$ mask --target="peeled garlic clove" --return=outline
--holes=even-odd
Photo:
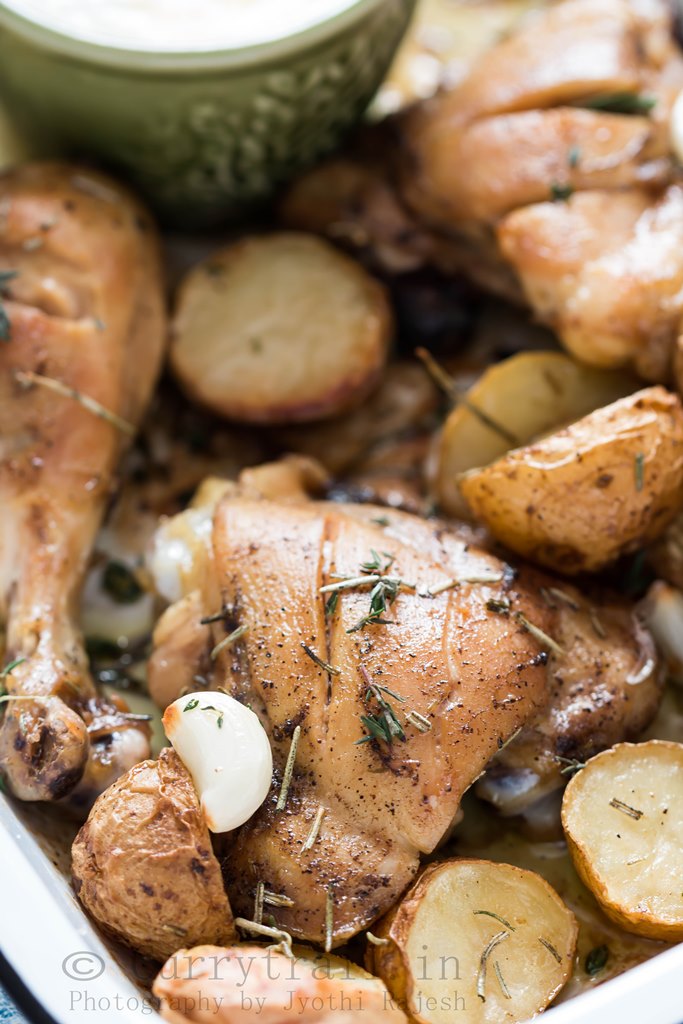
[[[219,692],[203,691],[185,695],[170,704],[163,715],[163,726],[167,736],[192,777],[208,827],[212,832],[221,833],[237,828],[249,819],[263,803],[269,791],[272,777],[272,754],[269,740],[257,716],[249,709],[228,695]]]

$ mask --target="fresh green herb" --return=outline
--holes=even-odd
[[[657,97],[626,91],[600,94],[586,101],[582,105],[589,109],[621,114],[639,115],[648,115],[657,103]]]
[[[19,657],[9,662],[0,672],[0,680],[4,680],[11,674],[13,670],[21,664],[27,661],[27,659],[23,657]]]
[[[612,798],[609,803],[610,806],[618,810],[637,821],[643,817],[644,813],[643,811],[632,807],[631,806],[616,798]]]
[[[497,945],[509,938],[510,933],[507,931],[502,931],[493,936],[486,946],[481,955],[477,979],[476,988],[477,994],[482,1002],[486,1002],[485,990],[488,958]]]
[[[566,202],[570,198],[574,191],[573,187],[568,183],[563,183],[553,182],[550,187],[550,194],[552,201],[557,201]]]
[[[224,716],[223,712],[219,709],[212,705],[205,705],[199,710],[205,711],[212,712],[217,715],[217,725],[219,729],[222,728],[224,721]],[[187,708],[183,709],[187,711]]]
[[[562,958],[557,950],[548,940],[543,937],[539,937],[539,941],[551,954],[558,963],[562,964]]]
[[[645,457],[643,453],[639,453],[635,456],[634,465],[635,483],[636,491],[642,491],[644,484],[644,471]]]
[[[325,604],[325,614],[328,616],[333,616],[336,610],[338,603],[339,597],[339,593],[340,592],[336,591],[331,593]]]
[[[568,165],[571,169],[575,169],[578,165],[581,157],[581,151],[579,146],[575,145],[570,147],[567,159]]]
[[[387,688],[370,682],[365,695],[365,701],[374,700],[378,706],[377,712],[360,716],[360,720],[366,730],[366,734],[354,744],[358,745],[375,740],[383,742],[391,746],[395,738],[405,740],[405,731],[395,710],[391,704],[386,698],[384,694],[404,704],[406,699]],[[365,671],[363,676],[368,676]]]
[[[198,707],[200,701],[196,698],[192,698],[194,699],[189,700],[187,704],[183,708],[183,712],[191,711]]]
[[[383,559],[376,550],[371,549],[371,558],[367,561],[360,564],[361,571],[367,574],[377,573],[381,576],[385,575],[395,560],[396,557],[386,552],[382,552]]]
[[[482,909],[480,910],[473,911],[473,915],[484,915],[493,918],[503,925],[511,931],[516,931],[513,925],[508,921],[492,911]]]
[[[7,271],[0,271],[0,341],[7,342],[11,341],[11,324],[7,313],[4,307],[2,300],[6,295],[6,287],[8,283],[17,277],[18,272],[13,270]]]
[[[246,624],[238,627],[216,645],[212,650],[210,654],[211,661],[215,661],[220,653],[224,650],[233,645],[247,633],[249,628]]]
[[[297,750],[298,745],[301,733],[301,726],[297,725],[294,730],[286,763],[281,787],[276,806],[276,810],[283,811],[286,805],[287,797],[293,774]]]
[[[585,960],[584,969],[588,975],[593,976],[604,969],[609,959],[609,950],[607,946],[603,944],[592,949],[587,955]]]
[[[307,645],[301,641],[301,646],[310,659],[320,668],[324,671],[332,675],[337,676],[341,674],[340,669],[323,660]]]
[[[110,561],[105,568],[102,578],[102,587],[117,604],[132,604],[136,602],[142,597],[144,592],[134,574],[129,567],[119,561]]]
[[[381,515],[383,516],[372,517],[371,522],[381,527],[388,527],[390,524],[390,520],[387,516]]]

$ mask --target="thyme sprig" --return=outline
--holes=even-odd
[[[370,594],[370,607],[368,613],[345,632],[349,634],[362,630],[368,624],[389,624],[390,620],[383,618],[388,606],[393,603],[401,588],[415,590],[417,585],[387,574],[396,557],[386,552],[380,553],[371,548],[370,558],[360,564],[361,575],[352,576],[340,576],[333,582],[322,586],[318,592],[331,595],[326,606],[326,614],[333,614],[336,609],[339,591],[369,586],[373,587]]]
[[[385,694],[401,703],[405,703],[406,699],[388,688],[370,682],[365,695],[366,703],[374,699],[378,707],[377,712],[360,716],[360,720],[366,730],[366,735],[356,741],[356,746],[375,740],[383,742],[391,747],[395,737],[405,741],[405,730],[392,704],[386,699]]]

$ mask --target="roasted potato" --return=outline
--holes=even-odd
[[[459,488],[460,475],[469,470],[488,465],[505,454],[511,446],[525,445],[552,430],[579,419],[588,413],[634,391],[639,384],[630,374],[597,370],[584,366],[565,354],[549,351],[519,353],[489,367],[450,414],[438,439],[431,463],[431,482],[434,497],[442,511],[457,517],[471,518],[471,511]]]
[[[86,910],[106,932],[142,954],[157,960],[165,960],[183,943],[230,942],[236,939],[232,915],[217,861],[190,776],[171,747],[163,749],[157,761],[144,761],[132,768],[97,799],[86,822],[77,835],[72,848],[73,887]]]
[[[567,981],[572,972],[578,930],[576,919],[549,884],[536,873],[506,864],[464,859],[452,860],[430,866],[391,914],[372,929],[376,941],[368,947],[367,967],[384,979],[393,997],[405,1005],[412,1019],[420,1024],[447,1024],[457,1018],[465,1024],[476,1024],[525,1021],[546,1007]]]
[[[595,571],[656,538],[679,510],[683,496],[683,409],[679,398],[659,386],[643,390],[596,411],[563,430],[526,447],[512,450],[489,466],[467,472],[460,480],[460,489],[473,515],[487,526],[491,533],[510,549],[545,566],[569,574]]]
[[[244,239],[213,255],[190,272],[181,286],[173,326],[170,364],[187,394],[218,413],[233,420],[261,424],[301,423],[333,416],[357,404],[375,387],[385,364],[393,329],[391,312],[383,287],[366,273],[361,266],[323,240],[303,233],[280,233]]]
[[[637,744],[620,744],[594,757],[571,780],[563,798],[562,821],[574,865],[585,884],[590,888],[609,917],[628,931],[655,939],[681,941],[683,934],[683,744],[656,740]]]
[[[247,944],[224,948],[209,946],[181,950],[164,965],[153,985],[153,992],[161,1001],[160,1011],[163,1018],[175,1024],[202,1024],[209,1018],[216,1024],[231,1024],[252,1018],[273,1024],[292,1019],[308,1024],[324,1024],[327,1020],[340,1024],[351,1024],[360,1019],[370,1024],[406,1024],[406,1015],[391,1000],[383,982],[347,960],[300,946],[283,950]]]

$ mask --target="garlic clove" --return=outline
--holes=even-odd
[[[230,696],[219,692],[203,691],[184,695],[168,706],[162,720],[166,735],[192,777],[209,831],[220,833],[235,829],[249,819],[266,799],[271,784],[273,764],[269,739],[256,714]]]

